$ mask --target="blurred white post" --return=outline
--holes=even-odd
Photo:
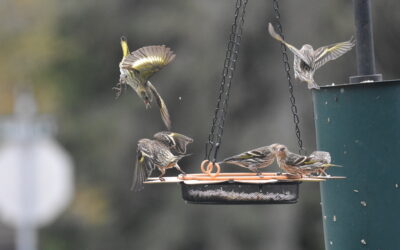
[[[51,120],[36,115],[36,107],[34,99],[30,91],[17,95],[14,116],[0,123],[0,131],[3,135],[4,142],[0,146],[0,218],[16,228],[16,250],[34,250],[38,249],[37,234],[37,228],[55,219],[58,214],[62,211],[72,198],[73,186],[72,161],[68,155],[54,140],[51,135],[55,125]]]
[[[20,192],[20,204],[19,206],[21,210],[20,214],[21,218],[16,226],[16,250],[37,250],[37,230],[34,225],[32,209],[36,194],[35,185],[36,178],[33,164],[35,164],[32,154],[31,148],[34,142],[34,136],[33,121],[36,110],[36,105],[31,94],[25,93],[18,96],[17,97],[14,110],[16,122],[15,124],[17,132],[14,139],[20,142],[21,147],[20,156],[18,159],[20,180],[21,187]]]
[[[16,249],[19,250],[36,250],[37,248],[37,230],[35,227],[27,225],[21,225],[16,228]]]

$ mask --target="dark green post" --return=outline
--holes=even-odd
[[[317,144],[319,150],[329,151],[335,164],[343,165],[343,168],[333,168],[328,171],[331,175],[346,176],[345,180],[329,180],[321,184],[323,219],[326,249],[351,250],[363,249],[384,250],[393,250],[400,249],[400,99],[400,81],[386,81],[380,82],[323,87],[319,90],[313,91]]]
[[[319,150],[329,151],[335,164],[343,165],[343,168],[330,169],[331,175],[346,176],[345,180],[330,180],[321,184],[321,190],[325,244],[326,250],[355,250],[360,249],[383,250],[395,250],[400,249],[400,97],[400,80],[382,81],[382,75],[375,72],[372,24],[370,6],[370,0],[353,0],[357,43],[356,47],[358,75],[350,77],[351,84],[323,87],[319,90],[313,91],[314,113],[316,128],[317,146]]]

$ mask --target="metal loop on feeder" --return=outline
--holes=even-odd
[[[219,174],[221,169],[219,164],[218,163],[212,162],[208,160],[204,160],[201,164],[200,166],[201,170],[203,173],[208,175],[212,178],[216,178]],[[215,173],[211,173],[214,167],[215,166],[217,170],[216,171]],[[207,169],[204,168],[205,164],[207,164]]]

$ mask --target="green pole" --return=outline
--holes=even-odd
[[[348,177],[343,180],[328,180],[321,184],[321,192],[325,241],[325,248],[329,250],[333,249],[344,250],[371,249],[378,250],[393,250],[400,249],[400,165],[399,161],[400,151],[400,80],[321,87],[321,89],[313,92],[317,145],[319,150],[329,151],[335,164],[343,165],[343,168],[332,168],[327,171],[332,175]]]

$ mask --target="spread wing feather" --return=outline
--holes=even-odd
[[[135,51],[128,55],[122,60],[121,65],[122,68],[130,70],[134,70],[140,73],[141,76],[146,79],[150,78],[153,74],[157,72],[172,61],[175,57],[175,54],[169,48],[164,45],[159,46],[149,46],[143,47]]]
[[[193,142],[193,139],[184,135],[175,132],[163,131],[155,134],[154,137],[157,140],[167,145],[171,149],[175,150],[176,151],[180,154],[185,154],[186,152],[187,145]]]
[[[307,58],[295,47],[286,42],[275,30],[272,24],[270,23],[269,22],[268,28],[269,34],[275,39],[286,45],[286,46],[294,55],[298,57],[306,63],[306,64],[311,65],[311,60],[308,59],[310,58]]]
[[[315,69],[318,69],[329,61],[334,60],[341,56],[352,49],[356,43],[356,41],[352,38],[348,41],[342,42],[318,48],[315,52]]]

